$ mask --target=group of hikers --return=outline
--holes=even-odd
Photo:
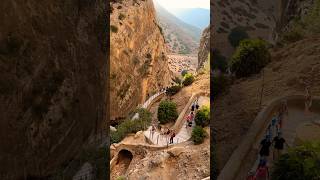
[[[288,108],[287,101],[283,101],[283,102],[278,111],[278,114],[275,113],[272,119],[271,124],[269,124],[264,138],[260,143],[259,159],[259,163],[257,169],[249,172],[248,175],[247,180],[266,180],[270,178],[268,165],[268,161],[270,153],[270,147],[273,146],[273,154],[272,158],[273,160],[277,160],[281,155],[284,149],[284,145],[289,146],[286,141],[282,136],[282,130],[285,114],[288,118]],[[308,87],[306,88],[305,103],[305,113],[307,116],[310,112],[310,109],[312,105],[312,97]],[[273,134],[275,131],[276,135],[273,139]]]
[[[192,127],[192,122],[194,121],[195,115],[195,114],[199,108],[198,99],[197,99],[192,103],[190,112],[186,118],[186,128],[191,127]],[[166,127],[167,128],[161,128],[161,130],[160,137],[162,138],[164,136],[169,137],[169,144],[173,144],[174,143],[174,139],[176,135],[175,131]],[[150,136],[152,139],[156,130],[156,125],[152,125],[150,133]]]
[[[191,127],[192,127],[192,123],[193,123],[195,117],[196,111],[198,111],[199,108],[198,99],[196,99],[195,102],[194,101],[191,107],[191,110],[187,117],[186,118],[186,128]]]
[[[273,147],[273,154],[272,159],[275,160],[279,158],[284,148],[284,144],[288,146],[285,139],[282,136],[282,130],[284,118],[285,115],[289,116],[288,115],[288,110],[287,103],[285,100],[280,107],[278,111],[278,113],[274,113],[274,115],[266,131],[266,136],[265,134],[264,138],[260,143],[259,160],[258,167],[254,170],[250,171],[248,175],[247,180],[265,180],[269,179],[269,174],[268,161],[270,153],[270,149],[272,145]],[[276,136],[274,138],[273,136],[275,132]]]
[[[176,134],[174,130],[167,128],[161,128],[160,137],[162,138],[164,136],[169,137],[167,136],[171,137],[169,139],[169,144],[173,144],[173,138],[174,138]],[[154,134],[156,130],[156,126],[154,125],[151,126],[150,137],[153,139]]]

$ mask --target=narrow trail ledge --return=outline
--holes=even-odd
[[[311,123],[315,121],[320,120],[320,97],[313,97],[313,104],[311,108],[311,115],[307,116],[304,115],[304,105],[305,95],[292,95],[290,96],[286,96],[274,99],[267,104],[257,116],[251,126],[243,141],[233,153],[227,163],[222,170],[217,180],[228,180],[245,179],[246,175],[254,165],[256,161],[258,153],[258,148],[259,143],[264,135],[268,125],[271,121],[272,117],[279,107],[282,101],[286,100],[288,104],[289,116],[284,119],[283,130],[283,135],[289,145],[294,145],[295,141],[296,133],[296,129],[301,125],[307,123]]]

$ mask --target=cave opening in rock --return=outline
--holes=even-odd
[[[129,151],[125,149],[124,149],[120,151],[118,155],[118,159],[116,164],[119,165],[117,164],[121,164],[121,163],[126,165],[126,167],[127,169],[129,165],[133,158],[133,154]]]
[[[116,163],[114,168],[113,169],[112,177],[116,178],[117,177],[124,175],[127,171],[133,158],[133,154],[129,150],[123,149],[118,154],[117,162]]]

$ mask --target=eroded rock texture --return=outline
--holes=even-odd
[[[16,179],[27,176],[36,176],[41,177],[49,175],[79,152],[82,145],[90,135],[100,130],[105,116],[106,68],[106,8],[106,1],[98,0],[94,1],[76,0],[65,1],[61,0],[49,0],[45,1],[31,0],[26,1],[18,0],[6,0],[1,2],[0,9],[0,123],[0,178]]]
[[[161,29],[156,20],[156,16],[154,6],[152,0],[125,0],[111,3],[112,10],[110,31],[111,35],[110,63],[111,73],[110,75],[111,85],[110,95],[111,99],[111,119],[114,120],[118,118],[122,118],[127,116],[129,112],[135,109],[137,105],[143,102],[152,94],[160,89],[169,85],[171,80],[171,74],[168,65],[168,59],[166,53],[164,38]]]

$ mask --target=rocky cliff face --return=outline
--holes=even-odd
[[[212,33],[214,37],[213,44],[213,48],[218,49],[223,56],[230,57],[235,49],[231,45],[228,40],[228,36],[232,29],[236,27],[240,27],[244,28],[251,38],[255,38],[259,37],[264,39],[270,42],[274,42],[274,35],[273,33],[276,26],[276,23],[273,17],[268,14],[264,9],[270,7],[270,11],[274,12],[276,9],[275,3],[268,2],[268,6],[266,6],[262,9],[258,1],[250,0],[216,0],[211,5],[211,10],[213,14],[213,24]]]
[[[307,14],[310,9],[314,3],[316,1],[314,0],[282,0],[280,11],[279,16],[280,14],[279,23],[279,31],[286,31],[290,26],[292,20],[297,17],[301,17]]]
[[[6,0],[1,2],[0,9],[0,90],[0,179],[17,179],[25,177],[44,177],[55,171],[57,167],[69,160],[80,150],[83,143],[87,140],[88,136],[101,128],[103,119],[105,115],[106,51],[105,44],[106,34],[105,1],[100,0],[92,2],[84,1],[71,1],[57,0],[39,1],[35,0],[25,1],[18,0],[16,1]]]
[[[315,0],[272,0],[268,1],[262,0],[218,0],[211,3],[211,8],[213,15],[213,27],[211,30],[214,37],[214,41],[212,41],[212,47],[219,50],[221,54],[229,58],[235,50],[230,44],[228,40],[228,36],[232,29],[239,26],[245,29],[250,38],[261,38],[271,43],[275,43],[278,39],[279,34],[290,22],[295,17],[305,14],[308,10],[314,1]]]
[[[110,65],[111,71],[110,75],[111,85],[110,95],[111,99],[111,119],[114,120],[122,117],[126,117],[129,112],[135,109],[138,104],[144,102],[147,96],[160,89],[169,85],[171,78],[167,60],[164,38],[161,29],[156,20],[155,10],[152,0],[125,0],[111,3],[112,10],[110,27],[111,33]]]
[[[208,56],[210,49],[210,27],[208,27],[203,31],[202,36],[200,42],[199,50],[198,55],[198,69],[202,67],[203,67],[204,62],[206,62],[208,58]]]

